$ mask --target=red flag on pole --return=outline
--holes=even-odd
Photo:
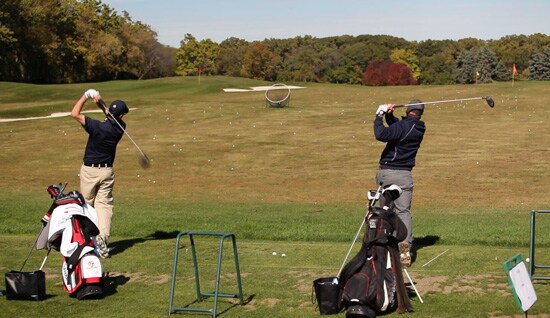
[[[202,67],[200,66],[198,66],[198,74],[201,74],[202,72]]]
[[[517,74],[517,71],[516,66],[517,65],[513,64],[513,69],[512,67],[513,74]]]

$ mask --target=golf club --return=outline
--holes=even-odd
[[[459,102],[471,100],[480,100],[482,99],[486,101],[489,106],[489,107],[493,108],[495,105],[494,100],[489,96],[486,96],[482,97],[466,98],[458,99],[446,100],[436,101],[417,103],[401,104],[392,106],[395,108],[400,107],[405,107],[417,105],[422,105],[442,103],[457,102]]]
[[[102,109],[105,115],[109,116],[113,119],[126,135],[132,142],[138,150],[140,153],[140,164],[142,168],[146,169],[150,167],[150,161],[146,154],[144,152],[122,126],[114,116],[109,112],[107,107],[106,107],[105,103],[101,98],[98,103],[98,104]]]

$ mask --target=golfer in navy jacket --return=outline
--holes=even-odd
[[[379,169],[376,176],[376,182],[384,186],[394,184],[400,186],[403,192],[399,198],[394,201],[394,208],[396,213],[403,222],[407,228],[408,234],[406,239],[400,243],[401,260],[404,266],[411,266],[411,255],[410,251],[413,241],[413,233],[411,209],[413,188],[413,183],[412,170],[415,165],[416,156],[424,136],[426,129],[425,124],[421,119],[424,109],[423,104],[409,106],[406,110],[406,115],[401,120],[393,115],[394,104],[387,104],[378,106],[374,123],[374,134],[376,139],[386,143],[386,145],[381,155],[379,163]],[[423,103],[419,100],[412,100],[409,104]],[[384,125],[383,118],[385,118],[387,126]]]

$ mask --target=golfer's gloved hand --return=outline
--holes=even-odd
[[[84,95],[89,99],[93,99],[96,95],[99,95],[99,92],[97,90],[93,89],[90,89],[86,91]]]
[[[388,105],[386,104],[381,104],[383,105],[379,105],[377,111],[376,110],[376,115],[379,117],[383,117],[388,111]]]

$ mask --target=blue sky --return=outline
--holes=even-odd
[[[218,43],[230,37],[235,37],[251,41],[272,38],[282,39],[308,35],[316,37],[369,34],[385,34],[400,37],[412,41],[451,39],[455,40],[468,37],[483,39],[498,39],[504,35],[542,33],[550,35],[550,0],[458,0],[454,1],[438,0],[298,0],[102,0],[118,12],[127,11],[134,21],[140,21],[151,26],[157,33],[160,42],[177,48],[185,34],[190,33],[199,40],[208,38]]]

